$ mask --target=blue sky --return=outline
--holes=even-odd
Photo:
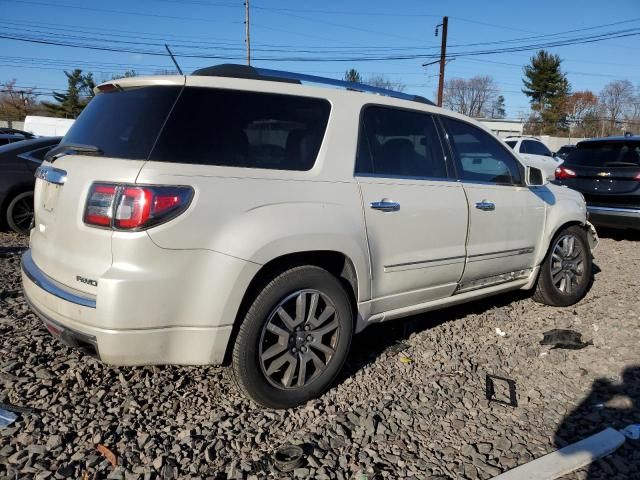
[[[502,2],[496,1],[390,1],[373,0],[333,1],[251,0],[251,35],[254,65],[340,78],[347,68],[357,68],[365,77],[378,73],[406,85],[406,91],[433,98],[437,85],[438,66],[421,67],[431,59],[414,57],[439,53],[440,38],[434,36],[435,26],[445,14],[449,17],[449,53],[459,53],[590,36],[611,32],[627,35],[640,33],[640,4],[639,0]],[[170,58],[160,55],[147,55],[142,52],[164,53],[161,45],[166,42],[180,55],[215,55],[233,57],[229,59],[178,58],[183,70],[190,71],[198,67],[227,62],[244,63],[244,9],[242,0],[153,0],[94,2],[75,0],[0,0],[0,36],[36,39],[50,42],[129,50],[117,52],[32,43],[0,38],[0,83],[15,78],[20,87],[36,87],[43,96],[53,89],[64,89],[66,83],[63,70],[77,67],[93,72],[98,80],[132,69],[140,73],[153,73],[172,66]],[[640,86],[639,34],[600,42],[547,48],[561,57],[573,90],[589,89],[597,93],[607,83],[616,79],[627,79]],[[528,110],[528,100],[522,93],[522,67],[534,52],[524,51],[458,57],[447,64],[446,78],[492,75],[506,100],[507,114],[516,118]],[[363,61],[367,57],[409,56],[413,58]]]

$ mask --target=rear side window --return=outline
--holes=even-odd
[[[447,173],[440,139],[432,116],[424,113],[386,107],[369,106],[365,109],[362,119],[356,165],[356,174],[367,174],[385,177],[447,178]]]
[[[83,111],[62,140],[60,145],[71,144],[79,144],[95,146],[101,150],[104,156],[129,159],[147,159],[162,126],[182,87],[154,87],[135,88],[98,94]]]
[[[448,132],[449,137],[461,167],[463,180],[477,181],[501,184],[521,184],[521,175],[518,163],[499,141],[481,129],[465,122],[446,117],[442,117]]]
[[[623,166],[636,167],[640,165],[640,142],[595,142],[589,143],[578,144],[577,148],[569,153],[565,161],[568,164],[599,167],[614,166]]]
[[[524,140],[521,147],[520,151],[530,154],[546,156],[551,156],[551,152],[545,145],[540,142],[535,141],[531,140]]]
[[[517,141],[509,140],[505,142],[510,148],[514,149],[517,143]]]
[[[308,170],[313,167],[324,136],[330,111],[328,100],[276,94],[217,89],[188,87],[183,91],[164,128],[150,160],[195,164],[288,170]]]

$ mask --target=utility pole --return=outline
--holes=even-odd
[[[436,37],[438,33],[438,27],[442,25],[442,39],[441,48],[440,69],[438,91],[438,98],[437,105],[441,108],[443,101],[444,75],[445,75],[446,51],[447,36],[448,26],[448,17],[444,15],[442,24],[439,24],[436,28]]]
[[[246,57],[247,65],[251,65],[251,58],[250,35],[250,9],[249,0],[244,0],[245,10],[245,33],[246,53]]]

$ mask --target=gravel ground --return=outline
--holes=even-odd
[[[559,309],[538,305],[521,292],[369,328],[356,339],[352,354],[338,383],[321,398],[289,411],[264,411],[240,396],[230,382],[228,370],[221,367],[108,367],[53,340],[26,306],[19,286],[19,248],[26,240],[0,232],[0,401],[36,409],[0,431],[0,478],[52,478],[141,479],[204,478],[229,479],[298,478],[334,479],[425,478],[489,478],[605,428],[640,422],[640,324],[640,252],[637,235],[603,237],[596,253],[596,279],[586,298],[573,308]],[[628,441],[620,450],[603,460],[566,478],[640,478],[640,442]],[[594,343],[581,350],[549,349],[538,344],[544,331],[554,328],[572,328]],[[275,448],[290,443],[304,446],[305,463],[289,475],[275,474],[270,464]],[[517,407],[486,400],[487,374],[514,380]],[[118,455],[115,467],[95,449],[100,443]],[[496,397],[509,396],[504,382],[496,380]]]

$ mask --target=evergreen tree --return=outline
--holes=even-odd
[[[362,82],[362,78],[360,74],[357,70],[352,68],[352,69],[346,71],[344,76],[344,80],[347,81],[351,82],[360,83]]]
[[[491,118],[502,119],[506,117],[506,113],[505,100],[503,96],[499,95],[493,103],[491,113]]]
[[[84,108],[94,96],[93,89],[95,85],[92,73],[83,74],[81,69],[75,69],[70,73],[66,71],[64,72],[67,78],[68,84],[67,91],[63,93],[59,92],[53,92],[54,100],[58,103],[47,102],[43,102],[49,113],[57,117],[72,118],[77,118]]]
[[[570,91],[570,86],[565,74],[561,71],[560,66],[562,61],[559,56],[540,50],[531,60],[531,64],[524,67],[524,74],[523,83],[525,88],[521,91],[528,96],[533,110],[539,114],[540,132],[552,134],[558,131],[567,129],[566,101]]]

